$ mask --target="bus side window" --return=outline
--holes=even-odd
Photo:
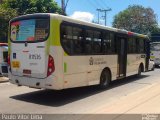
[[[61,28],[61,32],[62,44],[63,46],[65,51],[70,54],[71,52],[71,47],[72,33],[72,27],[68,26],[62,26]]]
[[[132,47],[132,38],[128,38],[128,53],[132,53],[133,52]]]
[[[137,38],[136,41],[136,47],[137,53],[140,53],[140,39]]]
[[[73,40],[72,38],[73,48],[72,46],[73,50],[73,54],[74,54],[78,55],[83,53],[83,46],[84,48],[83,43],[83,30],[82,29],[77,27],[73,27]]]
[[[133,53],[136,53],[136,39],[134,38],[132,38],[132,45]]]
[[[115,38],[115,37],[114,33],[110,33],[110,37],[111,45],[111,53],[115,53],[116,51]]]
[[[141,39],[139,41],[140,53],[144,53],[145,52],[144,45],[144,41],[145,40]]]
[[[108,54],[111,53],[111,41],[109,32],[105,32],[104,34],[103,43],[103,50],[104,54]]]
[[[97,31],[94,31],[93,45],[93,48],[95,55],[96,53],[100,54],[101,52],[101,39],[102,41],[101,36],[101,32]]]
[[[136,43],[137,43],[135,38],[129,38],[128,41],[128,53],[136,53],[137,49],[136,47]]]
[[[85,43],[85,53],[88,54],[92,54],[92,45],[93,35],[93,31],[91,30],[86,30],[86,34]]]

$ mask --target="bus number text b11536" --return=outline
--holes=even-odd
[[[29,54],[29,59],[40,60],[41,60],[41,55],[39,54]]]

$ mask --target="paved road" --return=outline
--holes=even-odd
[[[0,113],[45,113],[50,114],[50,113],[54,114],[59,113],[65,114],[70,113],[70,114],[89,113],[101,113],[100,110],[103,113],[108,110],[104,110],[104,106],[108,106],[119,101],[123,98],[130,95],[149,87],[150,86],[160,83],[160,69],[157,69],[154,71],[143,73],[141,78],[131,77],[126,79],[113,82],[108,90],[104,90],[104,91],[98,89],[97,86],[88,87],[80,88],[69,89],[61,91],[41,90],[34,89],[26,87],[18,87],[9,83],[0,83]],[[131,101],[127,101],[132,103],[132,98]]]

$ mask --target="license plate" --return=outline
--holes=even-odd
[[[12,67],[15,68],[20,68],[20,62],[18,61],[12,61]]]
[[[23,74],[31,74],[31,70],[24,69],[23,72]]]

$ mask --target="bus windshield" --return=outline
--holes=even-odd
[[[155,43],[151,44],[151,50],[154,51],[160,51],[160,43]]]
[[[39,41],[47,39],[47,38],[49,34],[49,20],[47,19],[27,19],[29,20],[24,20],[12,22],[11,25],[11,34],[10,32],[11,40],[14,41],[18,42],[35,41]]]

